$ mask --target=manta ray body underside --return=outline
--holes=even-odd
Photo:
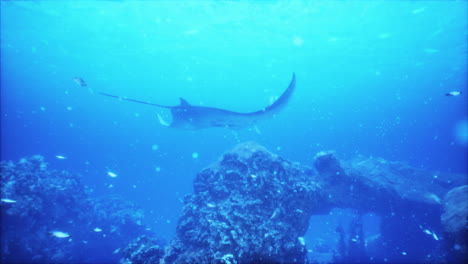
[[[155,106],[170,109],[172,117],[172,122],[165,125],[175,128],[193,130],[214,127],[222,127],[236,129],[253,125],[258,120],[271,117],[285,107],[291,96],[295,88],[295,76],[294,72],[292,78],[288,87],[278,99],[272,104],[261,110],[249,113],[241,113],[218,108],[199,106],[194,106],[190,104],[182,98],[180,98],[180,104],[176,106],[166,106],[122,97],[103,93],[100,94],[111,97],[117,98],[123,100]],[[159,117],[162,124],[166,122]]]

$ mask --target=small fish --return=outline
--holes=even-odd
[[[94,232],[102,232],[102,229],[97,227],[94,229]]]
[[[5,203],[15,203],[18,201],[10,199],[6,198],[2,198],[1,201]]]
[[[298,239],[299,243],[303,246],[305,246],[306,243],[304,238],[302,237],[298,237]]]
[[[78,77],[74,77],[73,80],[74,81],[79,85],[83,87],[86,87],[87,85],[87,84],[82,78]]]
[[[64,160],[65,158],[66,160],[66,157],[61,155],[56,155],[55,157],[58,159]]]
[[[118,175],[113,172],[109,171],[107,173],[110,177],[114,178],[118,176]]]
[[[433,238],[438,241],[439,240],[438,236],[434,233],[432,233]]]
[[[445,96],[458,96],[462,94],[462,92],[460,91],[451,91],[447,93],[446,92]]]
[[[432,232],[430,230],[426,229],[424,230],[423,231],[423,232],[429,235],[432,235]]]
[[[68,233],[59,231],[53,231],[51,232],[50,232],[52,236],[54,236],[58,238],[66,238],[71,236]]]
[[[211,203],[207,203],[207,206],[211,208],[213,208],[217,206]]]

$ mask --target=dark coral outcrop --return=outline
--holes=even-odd
[[[164,250],[153,234],[145,233],[142,210],[132,204],[117,197],[91,198],[88,189],[80,183],[80,176],[66,172],[49,170],[41,157],[37,156],[16,163],[2,161],[2,262],[117,262],[122,255],[121,263],[214,263],[218,264],[251,263],[317,263],[314,259],[308,260],[305,236],[311,215],[328,213],[335,208],[351,209],[355,215],[347,230],[340,225],[336,230],[337,245],[323,245],[334,257],[335,263],[462,263],[466,262],[467,196],[466,175],[447,174],[419,169],[397,162],[390,162],[383,159],[358,157],[349,161],[339,160],[332,152],[322,152],[316,155],[314,163],[315,169],[285,160],[253,142],[240,145],[222,156],[220,160],[198,173],[193,183],[194,193],[185,197],[183,212],[179,220],[175,237]],[[379,218],[380,228],[378,236],[371,239],[365,237],[364,214],[371,213]],[[67,231],[71,237],[61,238],[49,236],[52,230]]]
[[[311,168],[287,161],[254,143],[244,143],[224,155],[219,162],[200,172],[194,182],[194,194],[186,197],[183,213],[178,224],[176,236],[166,249],[165,263],[308,263],[304,237],[311,215],[328,212],[334,208],[351,208],[359,215],[353,223],[351,233],[346,235],[344,229],[338,229],[343,245],[345,237],[351,238],[346,247],[336,248],[335,262],[345,263],[356,262],[371,262],[375,263],[390,262],[447,262],[446,255],[442,249],[440,215],[442,211],[441,199],[450,189],[463,183],[464,176],[432,172],[414,168],[399,162],[391,162],[378,158],[359,158],[349,161],[339,161],[332,152],[320,152],[315,158],[314,164],[318,174],[314,173]],[[370,212],[381,218],[380,235],[377,239],[367,240],[364,236],[361,216]]]
[[[145,235],[142,235],[130,243],[125,249],[121,250],[123,256],[120,263],[125,264],[158,264],[160,260],[164,254],[164,250],[161,246],[160,241],[153,237]]]
[[[356,209],[360,214],[371,212],[381,216],[381,236],[374,241],[372,247],[379,248],[378,252],[371,253],[373,261],[378,262],[386,261],[404,263],[409,261],[407,252],[411,252],[411,261],[416,260],[420,262],[444,262],[445,254],[442,249],[443,245],[440,236],[444,233],[439,219],[442,212],[442,197],[453,187],[462,185],[466,177],[462,175],[439,173],[415,168],[399,162],[390,162],[380,158],[368,158],[358,157],[350,161],[339,161],[331,152],[322,152],[317,155],[314,164],[319,173],[319,181],[324,190],[329,194],[327,202],[331,203],[335,207]],[[353,260],[342,260],[348,262]]]
[[[120,254],[112,254],[117,248],[126,246],[131,240],[145,233],[145,229],[142,223],[143,215],[141,210],[129,202],[117,197],[105,197],[97,199],[91,196],[91,192],[81,181],[81,177],[77,174],[49,169],[43,158],[38,155],[33,157],[21,159],[18,163],[2,161],[0,165],[1,171],[1,211],[2,215],[1,252],[1,263],[113,263],[117,263],[120,258]],[[60,231],[59,236],[53,236],[54,231]]]
[[[468,185],[464,185],[453,189],[447,193],[444,199],[444,211],[441,217],[441,221],[444,228],[447,243],[446,245],[449,253],[448,257],[450,262],[457,263],[468,263],[468,247],[467,243],[468,231]]]
[[[307,230],[310,216],[320,200],[315,191],[319,188],[312,175],[307,173],[303,168],[280,157],[253,143],[246,143],[224,155],[219,163],[215,164],[199,173],[194,182],[194,193],[186,198],[183,213],[178,224],[176,237],[169,245],[164,259],[166,263],[306,263],[306,250],[303,236]]]

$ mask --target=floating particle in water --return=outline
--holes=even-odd
[[[96,229],[95,227],[93,231],[96,232],[102,232],[102,229],[98,227],[96,227]]]
[[[296,46],[302,46],[304,43],[304,39],[298,36],[295,36],[293,39],[293,44]]]
[[[158,165],[156,168],[155,166],[155,171],[158,172],[162,171],[161,170],[161,169]]]
[[[165,221],[167,222],[165,223],[170,224],[171,222],[171,220],[169,219]]]
[[[207,205],[206,203],[207,207],[213,208],[217,206],[211,203],[207,203]]]
[[[50,234],[55,237],[60,238],[66,238],[71,236],[68,233],[60,231],[51,231]]]
[[[153,144],[152,146],[152,150],[155,151],[156,151],[160,148],[159,147],[157,144]]]
[[[192,152],[192,157],[193,159],[197,159],[199,156],[200,155],[196,152],[194,152],[193,154]]]
[[[70,111],[72,110],[72,107],[71,106],[67,106],[67,110]]]
[[[391,35],[390,33],[381,33],[380,35],[379,33],[379,38],[382,39],[386,39],[392,36]]]
[[[425,9],[423,6],[422,8],[418,8],[413,10],[412,11],[413,14],[417,14],[421,13],[425,11]]]
[[[63,159],[67,159],[65,156],[61,155],[56,155],[55,157],[58,159],[65,160]]]
[[[139,117],[141,115],[138,113],[134,113],[135,118],[136,117]]]
[[[107,172],[108,176],[109,176],[113,178],[117,177],[118,175],[116,173],[109,171]]]
[[[425,53],[429,54],[433,54],[439,52],[439,50],[437,49],[431,48],[427,48],[423,50]]]
[[[47,109],[44,107],[40,107],[41,112],[42,111],[45,111]]]
[[[406,256],[407,254],[408,253],[403,251],[401,254]]]

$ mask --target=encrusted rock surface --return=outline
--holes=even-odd
[[[314,163],[315,169],[285,160],[253,142],[239,145],[216,162],[199,173],[194,180],[194,193],[185,198],[183,212],[179,220],[175,237],[164,250],[152,233],[146,233],[143,223],[143,211],[129,202],[116,197],[91,198],[89,190],[81,183],[79,176],[68,172],[50,170],[40,155],[16,162],[1,162],[2,262],[14,263],[37,262],[95,262],[117,262],[122,255],[121,263],[215,263],[219,264],[250,263],[308,263],[306,243],[303,237],[309,227],[311,215],[328,213],[334,208],[350,208],[358,215],[348,231],[338,226],[339,245],[333,251],[335,263],[367,262],[372,263],[395,263],[420,262],[443,263],[464,263],[467,258],[466,236],[467,195],[466,176],[440,173],[417,169],[398,162],[391,162],[378,158],[358,158],[348,161],[340,161],[332,152],[322,152],[316,155]],[[373,239],[365,238],[362,216],[370,212],[380,217],[380,235]],[[61,238],[50,236],[53,230],[68,232],[71,237]]]
[[[160,246],[160,242],[154,238],[146,235],[142,235],[130,243],[126,248],[122,250],[123,257],[120,262],[122,264],[158,264],[160,260],[164,254],[164,249]]]
[[[1,208],[2,218],[1,247],[1,263],[104,263],[119,262],[120,254],[112,254],[117,248],[126,246],[135,237],[144,233],[144,228],[141,223],[143,215],[141,210],[128,202],[116,197],[91,198],[89,189],[82,183],[79,175],[67,172],[49,169],[43,158],[39,156],[21,159],[18,163],[2,161],[0,165],[1,171]],[[66,237],[56,237],[51,234],[55,231],[60,231]]]
[[[329,195],[326,203],[331,203],[333,207],[350,208],[357,210],[361,214],[372,212],[378,214],[381,218],[381,234],[372,246],[379,249],[379,253],[371,254],[372,260],[378,263],[386,261],[403,263],[408,261],[407,252],[411,252],[411,259],[423,262],[444,262],[445,254],[442,249],[442,244],[439,237],[443,232],[439,219],[442,212],[442,197],[453,187],[462,185],[467,176],[432,172],[415,168],[399,162],[390,162],[380,158],[368,158],[358,157],[348,162],[340,161],[331,153],[323,152],[317,155],[314,164],[320,175],[319,180],[323,188]]]
[[[444,199],[444,212],[441,217],[442,224],[446,233],[447,247],[449,253],[449,262],[464,263],[468,262],[468,247],[467,243],[468,231],[468,185],[464,185],[453,189],[447,193]]]
[[[338,252],[336,262],[408,262],[407,251],[411,253],[411,261],[446,262],[445,253],[441,251],[442,243],[437,235],[443,233],[439,219],[442,211],[441,198],[452,188],[462,184],[464,176],[436,173],[417,169],[398,162],[390,162],[377,158],[359,158],[347,162],[339,161],[331,152],[321,152],[316,156],[314,164],[318,174],[308,167],[287,161],[254,143],[244,143],[224,155],[220,161],[199,173],[194,182],[194,193],[186,198],[183,213],[179,221],[176,236],[166,249],[165,263],[307,263],[305,242],[303,238],[311,215],[327,212],[336,207],[353,209],[360,215],[371,212],[381,216],[381,236],[372,242],[378,251],[366,251],[366,245],[362,236],[358,241],[362,242],[352,255]]]
[[[179,221],[176,238],[169,245],[164,259],[166,263],[306,263],[306,250],[303,236],[307,230],[309,218],[320,199],[317,195],[318,186],[311,175],[298,165],[287,161],[253,143],[247,143],[224,155],[220,162],[199,173],[194,182],[194,193],[186,198],[183,213]]]

